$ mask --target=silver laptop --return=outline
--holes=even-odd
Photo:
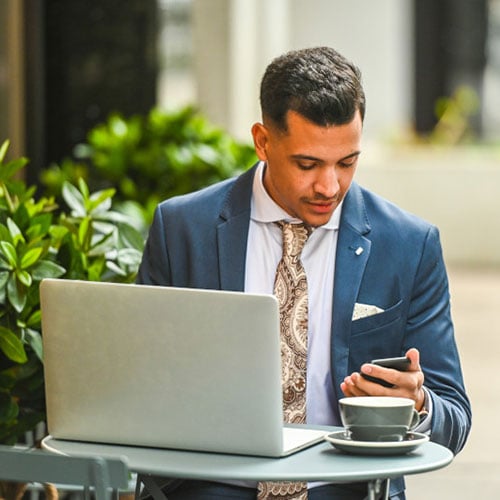
[[[234,292],[67,280],[47,279],[40,286],[48,432],[55,438],[86,441],[275,457],[286,455],[322,440],[328,432],[283,426],[280,364],[279,319],[278,305],[274,296]]]

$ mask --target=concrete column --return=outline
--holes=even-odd
[[[289,43],[289,0],[193,0],[193,27],[195,43],[195,71],[197,82],[197,95],[200,108],[208,116],[210,120],[226,129],[238,139],[249,142],[251,140],[250,129],[252,124],[260,119],[259,86],[263,71],[272,58],[287,50]]]
[[[0,5],[0,16],[2,20],[0,27],[3,31],[0,42],[2,46],[0,50],[1,57],[0,66],[0,121],[0,145],[6,139],[10,139],[10,145],[8,157],[15,158],[26,154],[25,148],[24,129],[25,125],[24,114],[24,66],[23,23],[23,3],[15,0],[8,0]]]
[[[302,0],[291,0],[291,48],[298,48],[321,45],[331,46],[353,61],[361,69],[367,101],[367,113],[364,126],[364,140],[377,139],[386,139],[389,135],[400,134],[411,124],[413,92],[412,81],[413,61],[412,0],[307,0],[307,7]]]
[[[230,84],[229,67],[229,34],[230,6],[231,0],[193,0],[192,15],[194,46],[194,72],[196,80],[197,100],[200,109],[211,121],[220,126],[229,127],[229,109],[227,97],[229,93]]]
[[[228,112],[228,127],[235,136],[242,140],[248,141],[250,137],[250,126],[258,117],[256,103],[258,96],[256,85],[258,79],[257,72],[259,53],[259,13],[260,1],[232,0],[230,4],[228,69],[229,91],[227,98]]]
[[[288,50],[319,45],[328,45],[336,48],[356,63],[362,69],[367,97],[367,117],[365,123],[365,138],[370,139],[385,139],[388,135],[401,134],[410,127],[412,118],[412,70],[413,66],[412,45],[412,0],[379,0],[375,2],[364,0],[271,0],[193,0],[193,25],[195,36],[195,61],[198,91],[198,101],[202,110],[212,120],[240,139],[248,140],[250,124],[260,119],[258,100],[259,86],[263,71],[272,58]]]

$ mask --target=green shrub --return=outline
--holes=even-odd
[[[86,183],[80,179],[76,185],[64,181],[60,191],[67,207],[63,209],[57,205],[53,196],[36,197],[36,188],[26,186],[18,174],[28,161],[23,158],[4,163],[8,145],[6,140],[0,148],[0,443],[14,444],[25,432],[34,428],[45,416],[39,285],[43,278],[66,278],[99,281],[130,282],[134,280],[143,250],[143,238],[133,227],[128,217],[111,209],[113,188],[90,193]]]
[[[53,165],[41,174],[41,183],[54,195],[58,194],[64,181],[75,182],[75,178],[83,176],[93,189],[103,189],[113,186],[117,190],[115,202],[135,202],[144,210],[145,223],[149,226],[155,206],[161,200],[198,189],[241,172],[257,161],[253,147],[236,142],[229,134],[213,126],[190,106],[170,114],[155,108],[146,116],[133,116],[127,119],[119,114],[112,114],[105,123],[95,126],[88,134],[88,144],[79,145],[75,150],[75,159],[66,159],[59,165]]]

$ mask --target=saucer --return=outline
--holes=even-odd
[[[409,432],[402,441],[381,442],[365,441],[353,441],[344,430],[328,434],[325,439],[338,449],[345,452],[353,454],[372,455],[398,455],[413,452],[418,446],[430,440],[427,435],[413,432]]]

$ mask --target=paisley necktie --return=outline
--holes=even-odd
[[[303,224],[293,224],[281,221],[277,223],[282,228],[283,242],[283,255],[277,267],[274,288],[274,292],[279,301],[280,317],[283,400],[284,422],[289,423],[306,423],[306,376],[307,354],[308,302],[306,273],[300,259],[303,247],[309,237],[310,229]],[[257,500],[285,499],[290,500],[307,500],[307,482],[259,482]]]

